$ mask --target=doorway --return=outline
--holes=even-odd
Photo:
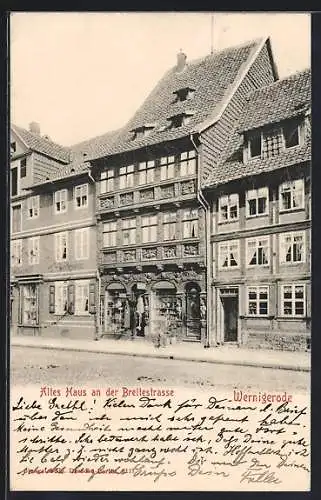
[[[223,297],[222,299],[224,315],[224,342],[237,342],[238,338],[238,296],[231,296],[229,297]]]
[[[200,288],[198,284],[194,283],[187,283],[185,290],[186,290],[186,312],[185,316],[186,332],[186,339],[191,340],[201,340],[201,321],[200,298]]]

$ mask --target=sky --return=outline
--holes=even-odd
[[[128,121],[167,70],[176,64],[177,53],[182,49],[190,60],[208,55],[212,48],[218,50],[264,36],[270,36],[275,61],[281,78],[310,66],[310,15],[303,13],[219,13],[212,12],[198,13],[57,13],[11,13],[10,26],[11,104],[11,121],[27,129],[32,121],[39,122],[42,135],[47,135],[55,142],[68,146],[121,127]]]

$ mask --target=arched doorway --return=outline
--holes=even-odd
[[[186,337],[191,340],[201,340],[201,319],[200,296],[200,286],[196,283],[192,282],[186,284],[185,289],[185,295],[186,299],[185,306],[185,315]]]
[[[166,280],[162,280],[155,283],[152,288],[152,304],[151,311],[153,332],[159,332],[168,333],[176,336],[181,327],[182,319],[182,299],[177,294],[176,286],[172,283]]]
[[[105,293],[105,307],[104,328],[104,332],[108,334],[122,334],[130,328],[130,313],[126,290],[123,284],[119,282],[113,282],[106,286]]]

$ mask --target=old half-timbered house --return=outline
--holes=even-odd
[[[214,53],[196,61],[188,62],[185,54],[179,52],[176,65],[167,72],[132,118],[118,134],[115,140],[105,145],[101,142],[87,159],[91,161],[93,175],[97,183],[97,238],[99,281],[99,332],[100,336],[149,337],[164,331],[181,340],[200,341],[208,346],[210,339],[209,309],[207,305],[211,283],[210,269],[206,266],[209,247],[210,208],[201,193],[201,185],[211,173],[229,140],[247,94],[251,91],[270,84],[278,79],[269,39],[261,39]]]
[[[78,152],[72,155],[71,150],[55,144],[47,136],[41,136],[39,126],[34,123],[28,130],[12,125],[11,130],[11,308],[11,325],[13,333],[60,337],[79,337],[94,338],[95,332],[96,278],[95,186],[88,167],[84,162],[85,157]]]
[[[251,93],[243,103],[243,107],[228,145],[220,161],[215,163],[203,191],[211,207],[211,252],[208,265],[211,269],[211,293],[210,306],[213,344],[234,343],[248,346],[278,349],[303,350],[310,348],[311,299],[310,294],[311,247],[311,173],[310,169],[311,151],[311,70],[304,70]]]

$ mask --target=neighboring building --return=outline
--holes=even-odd
[[[237,47],[229,48],[189,63],[183,53],[178,54],[177,65],[166,73],[130,121],[120,132],[113,144],[102,145],[87,158],[91,161],[93,175],[97,181],[97,202],[98,262],[100,277],[100,335],[145,336],[156,335],[163,329],[182,340],[201,341],[207,345],[210,340],[207,303],[211,277],[206,269],[207,253],[207,229],[210,219],[210,211],[201,194],[201,181],[207,178],[229,139],[247,94],[256,88],[268,85],[278,79],[268,39],[253,41]]]
[[[213,343],[235,342],[249,346],[283,349],[305,349],[310,347],[311,298],[310,293],[311,255],[311,168],[311,74],[309,69],[255,91],[247,98],[241,116],[221,161],[214,165],[205,192],[212,208],[211,245],[212,298],[210,303]]]
[[[80,155],[76,162],[70,150],[57,145],[48,138],[40,135],[40,130],[38,124],[32,124],[29,131],[13,125],[11,129],[11,202],[12,211],[11,220],[11,322],[13,332],[21,334],[94,338],[95,332],[96,276],[95,185],[87,165],[83,163]]]

